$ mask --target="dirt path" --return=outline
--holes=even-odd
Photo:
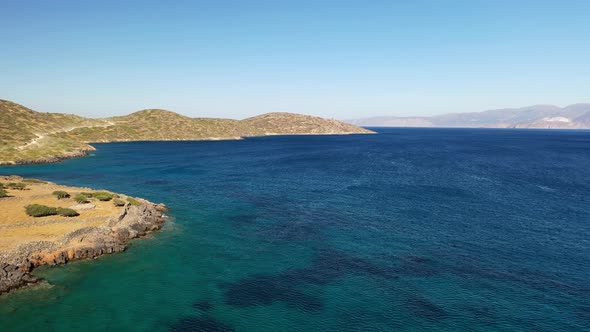
[[[38,144],[38,141],[50,135],[59,133],[68,132],[69,132],[76,129],[83,128],[107,127],[115,125],[116,124],[111,121],[107,120],[105,120],[106,124],[102,125],[84,126],[77,126],[69,128],[65,130],[54,131],[52,132],[41,134],[34,134],[38,137],[31,140],[31,141],[21,146],[16,147],[17,150],[22,150],[34,145]]]

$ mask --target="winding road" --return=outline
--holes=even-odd
[[[38,141],[50,135],[59,133],[68,132],[69,132],[76,129],[83,128],[105,127],[107,127],[115,125],[116,124],[109,120],[103,120],[106,122],[104,125],[82,126],[77,126],[73,127],[63,130],[55,131],[47,133],[39,134],[34,134],[38,137],[33,139],[29,142],[21,146],[16,147],[17,150],[22,150],[27,148],[38,143]]]

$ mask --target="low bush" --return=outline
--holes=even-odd
[[[43,184],[47,183],[46,181],[35,179],[34,179],[27,178],[22,180],[23,182],[32,183],[36,183]]]
[[[26,188],[26,184],[24,183],[17,183],[11,182],[6,185],[7,188],[17,190],[24,190]]]
[[[127,200],[131,205],[138,206],[142,204],[137,200],[131,197],[128,197]]]
[[[76,211],[72,209],[68,208],[57,208],[57,214],[67,217],[72,217],[79,216],[79,213]]]
[[[57,214],[57,208],[36,204],[26,205],[25,210],[26,214],[33,217],[39,217],[55,215]]]
[[[54,191],[52,194],[57,197],[58,201],[60,199],[69,198],[70,196],[70,194],[64,191]]]
[[[8,193],[4,189],[0,188],[0,198],[9,197]]]
[[[113,195],[107,192],[97,192],[93,193],[94,198],[98,199],[100,201],[108,201],[112,199],[113,197]]]
[[[85,192],[81,192],[80,194],[85,196],[89,198],[93,197],[93,193]]]
[[[81,193],[74,196],[74,200],[78,203],[82,204],[87,203],[89,202],[88,197],[82,193]]]
[[[114,205],[117,206],[124,206],[126,204],[125,201],[124,201],[119,198],[114,198],[113,201]]]

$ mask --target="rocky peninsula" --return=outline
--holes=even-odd
[[[46,265],[55,266],[82,259],[92,259],[102,255],[124,251],[129,245],[129,241],[160,229],[165,219],[164,213],[168,208],[162,204],[155,204],[145,200],[105,191],[97,191],[86,188],[67,187],[48,182],[11,176],[0,176],[0,260],[0,294],[39,283],[40,279],[30,273],[35,267]],[[35,210],[30,206],[50,208],[43,210]],[[34,217],[35,213],[50,215]]]

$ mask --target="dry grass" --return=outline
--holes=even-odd
[[[78,221],[72,221],[71,220],[61,223],[35,226],[8,228],[0,230],[0,250],[11,250],[16,248],[20,245],[30,242],[37,241],[53,241],[63,236],[79,229],[91,226],[99,226],[106,221],[94,221],[90,222]]]
[[[51,216],[35,218],[25,214],[25,206],[31,204],[39,204],[56,207],[71,207],[78,204],[72,199],[58,199],[52,195],[52,191],[61,190],[70,193],[72,197],[76,194],[82,192],[95,192],[91,189],[62,186],[51,183],[33,183],[27,182],[27,190],[7,190],[11,197],[7,198],[0,198],[0,250],[8,250],[25,243],[33,241],[53,241],[62,236],[81,228],[100,225],[107,222],[110,218],[118,216],[122,211],[124,207],[116,207],[111,201],[101,202],[97,200],[90,202],[97,207],[87,210],[78,210],[80,216],[72,218],[57,216]],[[18,178],[10,177],[0,177],[0,183],[20,182]]]

